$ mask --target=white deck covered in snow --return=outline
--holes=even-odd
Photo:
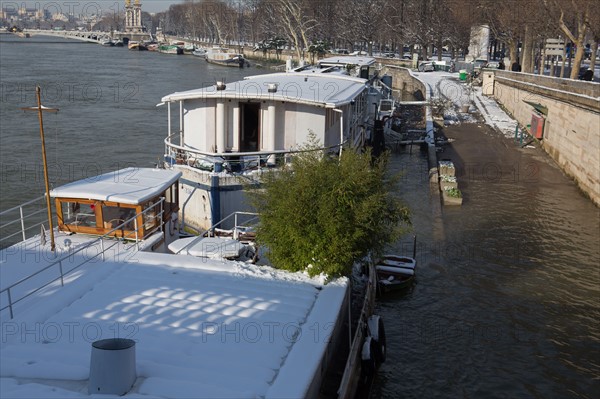
[[[156,197],[179,179],[181,172],[171,170],[130,167],[120,170],[66,184],[50,191],[51,197],[70,198],[106,201],[137,205]]]
[[[316,279],[239,262],[224,262],[187,256],[138,252],[125,262],[97,262],[82,269],[78,278],[68,281],[65,287],[37,294],[38,303],[16,315],[15,319],[3,323],[0,351],[0,397],[51,398],[87,397],[87,383],[92,342],[104,338],[130,338],[136,340],[137,380],[127,397],[220,398],[302,397],[319,365],[345,296],[348,280],[342,279],[323,285]]]
[[[335,108],[349,103],[361,92],[365,90],[366,80],[339,74],[324,74],[313,72],[301,72],[299,73],[279,73],[247,77],[243,80],[227,83],[225,90],[217,90],[216,85],[182,92],[172,93],[162,98],[163,102],[179,101],[183,100],[216,98],[231,99],[261,99],[279,101],[286,101]],[[277,84],[277,91],[273,93],[268,92],[269,85]]]

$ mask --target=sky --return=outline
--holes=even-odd
[[[73,10],[78,15],[81,11],[79,10],[86,10],[91,11],[95,9],[108,10],[122,10],[126,0],[39,0],[35,1],[31,0],[0,0],[1,7],[17,9],[22,7],[23,5],[28,8],[39,8],[43,9],[50,6],[53,10],[59,8],[67,15],[69,9]],[[167,10],[171,4],[184,3],[184,0],[141,0],[142,10],[147,12],[154,13]]]
[[[183,0],[141,0],[143,10],[149,12],[154,13],[167,10],[170,5],[178,3],[183,3]]]

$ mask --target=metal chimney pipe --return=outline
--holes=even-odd
[[[123,395],[127,393],[135,383],[136,377],[135,342],[131,339],[113,338],[96,341],[92,343],[88,389],[88,394],[100,394]]]

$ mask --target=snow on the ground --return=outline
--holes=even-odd
[[[517,125],[517,121],[513,119],[504,112],[493,98],[483,95],[480,86],[475,91],[475,103],[479,111],[484,118],[487,124],[491,126],[509,138],[514,137]]]
[[[300,273],[289,273],[262,266],[253,266],[242,263],[201,259],[188,256],[139,252],[125,262],[100,262],[80,271],[95,278],[82,278],[46,296],[45,301],[54,305],[45,312],[36,308],[17,314],[15,319],[3,322],[0,349],[0,397],[64,397],[87,396],[91,343],[100,339],[117,337],[135,339],[138,382],[127,396],[132,397],[277,397],[283,392],[292,392],[299,397],[310,382],[327,346],[328,338],[345,296],[347,279],[336,280],[324,286]]]
[[[465,82],[461,82],[458,78],[458,73],[452,73],[437,71],[435,72],[426,72],[414,73],[412,74],[424,83],[427,91],[426,95],[428,100],[437,99],[442,99],[451,103],[451,107],[445,110],[443,117],[446,125],[465,123],[477,123],[477,119],[472,113],[475,109],[483,116],[485,123],[502,133],[508,137],[513,137],[517,123],[503,111],[494,99],[483,95],[481,91],[481,87],[472,87]],[[462,106],[470,104],[469,112],[465,113],[460,111]]]

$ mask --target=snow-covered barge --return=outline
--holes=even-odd
[[[170,198],[176,198],[178,171],[141,169],[121,171],[58,188],[51,192],[58,206],[58,227],[55,232],[57,250],[51,253],[49,242],[36,235],[1,251],[0,318],[2,322],[2,339],[0,343],[0,397],[89,397],[90,354],[92,343],[102,339],[125,338],[135,340],[137,377],[126,396],[190,398],[316,397],[341,339],[349,346],[345,320],[349,298],[349,279],[343,278],[324,284],[321,280],[246,263],[162,252],[166,243],[175,238],[174,219],[166,214]],[[358,322],[339,395],[350,398],[357,383],[361,365],[360,354],[367,331],[367,318],[372,312],[375,288],[373,277],[364,282],[368,292],[362,305],[364,317]],[[111,207],[135,210],[133,215],[113,218]]]

